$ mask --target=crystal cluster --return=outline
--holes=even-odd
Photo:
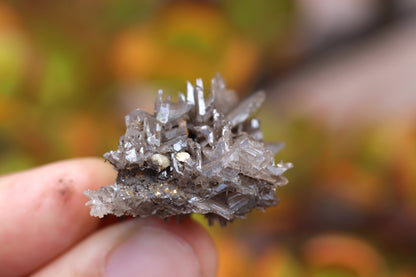
[[[249,116],[261,106],[265,98],[264,92],[259,92],[239,103],[235,92],[227,90],[221,77],[217,75],[212,81],[209,97],[206,98],[202,80],[198,79],[195,86],[188,82],[186,95],[179,94],[177,103],[173,103],[169,96],[164,100],[162,91],[158,92],[153,115],[139,109],[135,110],[125,117],[127,131],[120,139],[118,149],[103,155],[115,168],[118,172],[116,183],[96,190],[89,190],[84,193],[91,199],[86,205],[91,205],[91,215],[101,217],[107,214],[139,216],[156,216],[167,218],[176,215],[180,217],[193,213],[204,214],[210,223],[215,220],[223,224],[236,218],[242,218],[254,208],[263,210],[278,203],[278,199],[275,195],[277,187],[287,184],[287,180],[282,174],[288,169],[292,167],[291,163],[275,163],[274,155],[283,147],[283,143],[264,143],[259,120]]]

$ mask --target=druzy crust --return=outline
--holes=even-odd
[[[107,214],[113,214],[117,216],[129,215],[142,217],[155,216],[166,218],[173,216],[186,216],[192,213],[205,214],[209,221],[216,220],[223,224],[236,218],[242,218],[253,209],[264,209],[277,204],[276,188],[286,184],[287,180],[282,174],[288,169],[292,167],[291,163],[275,163],[274,155],[283,147],[283,143],[264,143],[259,119],[249,117],[260,107],[266,96],[261,91],[239,103],[235,93],[226,89],[224,80],[218,75],[212,79],[210,94],[207,99],[201,78],[197,80],[195,86],[187,82],[187,95],[179,94],[177,103],[172,103],[169,96],[165,100],[161,90],[156,99],[153,115],[139,109],[135,110],[125,117],[127,131],[120,139],[118,149],[103,155],[119,172],[115,184],[84,192],[91,200],[86,204],[91,206],[91,215],[101,217]]]

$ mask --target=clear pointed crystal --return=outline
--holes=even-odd
[[[243,101],[236,107],[230,112],[226,115],[226,119],[230,122],[231,126],[233,127],[243,122],[248,119],[250,115],[256,111],[261,105],[263,102],[265,98],[265,93],[262,91],[260,91],[251,96]]]

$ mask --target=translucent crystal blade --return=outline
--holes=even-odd
[[[253,113],[260,107],[263,102],[265,98],[265,93],[262,91],[260,91],[243,101],[236,107],[230,112],[226,115],[226,119],[230,122],[231,126],[233,127],[245,121]]]
[[[187,85],[187,100],[190,104],[194,105],[195,103],[194,88],[190,82],[188,80]]]

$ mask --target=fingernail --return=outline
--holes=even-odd
[[[111,277],[126,276],[172,276],[191,277],[201,276],[201,271],[199,262],[197,257],[191,246],[184,240],[176,235],[158,227],[146,227],[141,227],[125,241],[116,248],[109,256],[105,270],[105,276]]]

